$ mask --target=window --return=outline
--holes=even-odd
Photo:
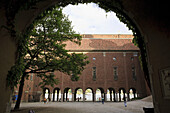
[[[118,78],[117,67],[115,67],[113,68],[114,80],[118,80]]]
[[[133,54],[134,57],[138,56],[138,54],[139,53],[135,52]]]
[[[137,81],[136,80],[137,78],[136,77],[136,71],[134,65],[132,68],[132,74],[133,80]]]
[[[93,67],[92,70],[92,74],[94,82],[96,79],[96,67]]]
[[[30,79],[32,82],[33,78],[33,73],[31,73]]]
[[[116,61],[116,57],[113,57],[113,60]]]

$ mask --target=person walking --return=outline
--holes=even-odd
[[[127,107],[127,103],[125,99],[124,104],[124,106]]]
[[[126,97],[125,99],[124,97],[124,106],[127,107]]]
[[[104,104],[104,96],[102,96],[102,104]]]

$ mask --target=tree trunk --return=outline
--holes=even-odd
[[[25,75],[24,73],[21,79],[19,89],[17,101],[15,105],[14,110],[19,109],[21,101],[21,99],[23,91],[24,83],[25,79]]]

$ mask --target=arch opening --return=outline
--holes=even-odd
[[[127,94],[125,89],[124,88],[120,88],[119,91],[118,95],[118,99],[121,103],[121,101],[126,101],[124,100],[128,101],[126,100],[127,98]]]
[[[43,98],[49,99],[50,97],[50,89],[48,88],[44,88],[43,91]]]
[[[120,97],[120,99],[118,100],[123,101],[126,96],[127,98],[127,94],[125,92],[127,91],[121,90],[120,89],[118,97]],[[74,91],[76,92],[76,97],[75,95],[76,99],[75,97],[76,101],[84,101],[82,100],[83,98],[83,90],[80,97],[80,95],[78,95],[79,93],[78,94],[79,90],[76,90],[78,91]],[[103,95],[105,99],[105,97],[104,90],[100,88],[99,89],[100,94],[97,98],[97,95],[96,96],[96,102],[97,100],[100,101],[99,98],[100,100]],[[109,89],[109,94],[111,91],[110,101],[116,100],[115,99],[113,92],[114,90]],[[63,101],[67,101],[67,97],[68,89],[65,89],[64,92],[65,92],[63,96]],[[57,98],[55,99],[54,97],[55,100],[60,100]],[[96,91],[96,95],[97,93],[97,89]],[[61,98],[61,97],[62,96],[58,97]],[[107,97],[106,99],[108,100]]]
[[[138,97],[137,92],[135,88],[130,88],[129,91],[129,100],[130,100],[134,99]]]
[[[56,101],[60,101],[61,99],[61,92],[60,88],[54,88],[53,93],[53,94],[52,98],[53,96],[52,100],[55,102]]]
[[[99,88],[97,89],[96,90],[96,101],[99,101],[100,102],[103,96],[104,99],[105,98],[104,91],[104,89],[103,88]]]
[[[93,97],[94,99],[93,94],[94,96],[92,88],[87,88],[85,92],[85,101],[93,101],[94,100]]]
[[[72,101],[72,92],[71,88],[65,88],[64,90],[63,97],[63,101],[68,101],[66,102]]]
[[[111,102],[114,101],[115,103],[116,99],[115,94],[115,90],[112,88],[108,88],[107,91],[107,99],[106,100]]]
[[[78,101],[83,101],[83,90],[81,88],[77,88],[75,91],[75,101],[80,102]]]

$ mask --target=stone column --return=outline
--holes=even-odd
[[[134,93],[134,98],[136,98],[136,93],[134,91],[133,95]]]
[[[127,101],[130,101],[129,94],[128,92],[127,95]]]
[[[126,98],[125,93],[124,91],[123,96],[123,100],[124,102]]]
[[[110,101],[112,101],[112,91],[110,89]]]
[[[59,101],[59,90],[57,90],[57,101]]]
[[[75,99],[73,91],[72,93],[72,102],[76,101],[75,100],[74,97]]]
[[[114,92],[113,94],[114,98],[114,102],[116,102],[116,93]]]
[[[104,100],[106,103],[107,99],[107,93],[104,93]]]
[[[115,100],[118,101],[118,95],[119,94],[115,93]]]
[[[53,101],[53,92],[52,94],[51,92],[49,101]]]
[[[69,101],[67,100],[68,96],[68,90],[66,93],[66,101]]]
[[[121,97],[122,99],[120,91],[119,94],[119,102],[121,102]]]
[[[83,102],[85,102],[85,93],[83,93]]]
[[[55,96],[55,90],[53,93],[53,99],[52,99],[54,103],[56,97]]]
[[[96,93],[93,93],[93,102],[96,102]]]
[[[61,102],[63,102],[63,93],[61,93]]]

